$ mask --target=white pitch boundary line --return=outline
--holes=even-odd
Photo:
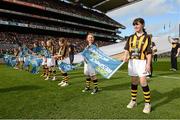
[[[175,77],[163,76],[155,76],[157,77],[161,77],[165,78],[176,79],[180,80],[180,77]],[[121,71],[117,71],[121,73],[127,74],[128,72]],[[162,70],[162,72],[163,72],[163,71]]]
[[[180,80],[180,77],[175,77],[163,76],[157,76],[160,77],[167,78],[176,79]]]
[[[175,77],[163,76],[155,76],[158,77],[167,78],[180,80],[180,77]],[[127,73],[129,72],[122,71],[118,71],[116,72],[125,74],[129,75]],[[166,73],[165,71],[164,71],[159,71],[157,72]]]

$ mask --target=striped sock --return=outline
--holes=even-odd
[[[99,87],[98,86],[98,80],[97,79],[93,80],[94,89],[95,88]]]
[[[53,75],[56,76],[56,70],[53,70]]]
[[[134,101],[136,101],[137,93],[138,85],[135,85],[131,84],[131,99]]]
[[[67,73],[63,73],[63,81],[67,83],[68,83],[68,78],[69,80],[68,75]]]
[[[46,72],[45,70],[47,76],[48,76],[49,72],[48,68],[46,68]]]
[[[48,77],[50,77],[52,73],[52,70],[49,70],[48,75]]]
[[[46,69],[44,65],[43,68],[43,75],[46,75]]]
[[[90,78],[86,78],[86,87],[89,88],[90,88],[91,79]]]
[[[145,101],[146,103],[150,103],[151,98],[150,93],[149,86],[148,85],[144,87],[142,87]]]

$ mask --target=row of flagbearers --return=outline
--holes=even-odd
[[[23,45],[14,51],[14,57],[13,57],[16,62],[11,66],[14,66],[15,69],[20,69],[20,70],[24,69],[29,71],[30,67],[30,65],[32,65],[32,69],[30,72],[35,74],[38,73],[38,70],[41,65],[43,69],[43,73],[41,76],[46,78],[43,80],[50,80],[50,79],[54,81],[57,79],[56,76],[56,68],[57,64],[62,62],[67,66],[68,66],[65,62],[67,61],[63,60],[68,57],[69,53],[69,49],[67,41],[65,38],[60,38],[58,43],[59,45],[59,47],[58,52],[55,52],[55,49],[53,45],[53,41],[51,40],[46,41],[41,41],[41,42],[40,46],[37,46],[34,42],[33,47],[33,49],[29,49],[24,45]],[[84,90],[83,91],[83,92],[90,91],[91,89],[91,82],[93,82],[94,90],[93,88],[92,94],[94,94],[98,92],[97,81],[95,69],[93,69],[84,59],[84,65],[85,63],[84,70],[84,74],[87,76],[86,81],[86,85]],[[64,87],[69,85],[68,79],[69,80],[68,74],[66,70],[62,70],[62,67],[58,67],[61,72],[63,79],[58,85]],[[92,45],[93,43],[94,45],[94,37],[92,33],[88,33],[87,38],[88,45],[86,49]],[[33,64],[33,61],[39,59],[40,59],[39,63],[37,64]],[[76,68],[76,66],[69,65],[70,69],[72,69]]]
[[[93,33],[87,33],[86,40],[88,44],[87,46],[81,54],[84,58],[84,73],[86,77],[86,83],[85,88],[81,91],[86,92],[91,91],[91,94],[95,94],[99,92],[98,85],[98,80],[96,76],[96,72],[102,73],[106,78],[110,78],[120,67],[124,63],[128,61],[128,73],[131,78],[131,99],[127,107],[131,109],[137,106],[136,97],[137,99],[138,84],[140,84],[142,88],[145,101],[145,105],[143,111],[145,113],[150,113],[151,109],[151,98],[150,89],[148,85],[147,79],[146,77],[151,74],[152,58],[152,53],[158,51],[152,45],[152,37],[144,30],[145,22],[142,18],[138,18],[134,20],[133,25],[135,30],[135,34],[131,35],[128,39],[126,44],[124,48],[125,50],[125,54],[123,60],[124,62],[121,62],[117,60],[111,58],[105,55],[102,51],[98,50],[94,53],[97,48],[94,37]],[[64,37],[59,40],[59,50],[56,54],[53,44],[52,45],[52,40],[48,40],[47,42],[41,41],[41,46],[37,49],[35,44],[32,51],[25,47],[19,48],[19,52],[15,53],[18,61],[16,67],[27,62],[25,59],[27,59],[26,53],[27,51],[41,59],[37,64],[43,66],[43,73],[41,76],[45,77],[45,80],[50,80],[48,79],[56,80],[56,67],[57,63],[64,79],[57,85],[64,87],[69,85],[68,79],[69,79],[67,72],[68,70],[63,69],[62,65],[69,66],[65,62],[65,58],[67,58],[69,51],[67,41]],[[76,67],[70,66],[71,70]],[[101,63],[99,62],[101,59]]]
[[[151,43],[151,39],[144,29],[144,24],[145,26],[144,20],[140,18],[137,18],[133,23],[135,30],[136,33],[130,36],[126,44],[125,49],[125,55],[123,60],[125,62],[129,61],[128,70],[131,77],[131,100],[129,104],[128,103],[127,108],[132,108],[136,106],[137,104],[136,102],[137,90],[139,82],[142,87],[144,95],[145,101],[145,106],[143,110],[144,113],[150,113],[151,109],[151,106],[150,101],[151,103],[150,91],[146,77],[147,76],[149,75],[150,71],[150,67],[152,54]],[[52,43],[52,40],[49,40],[45,43],[43,40],[41,43],[41,47],[40,49],[34,48],[33,51],[29,51],[30,53],[39,57],[42,59],[43,72],[42,76],[45,77],[45,80],[49,80],[52,76],[52,80],[56,80],[56,65],[57,61],[62,61],[68,56],[67,41],[63,38],[62,37],[59,41],[59,49],[58,53],[55,52],[54,47]],[[98,80],[96,76],[96,71],[97,71],[96,67],[92,66],[93,65],[89,63],[89,59],[84,57],[84,73],[86,76],[86,83],[85,87],[82,91],[82,92],[86,92],[91,91],[91,88],[93,88],[91,94],[95,94],[99,91],[98,86]],[[95,46],[94,41],[95,43],[94,36],[92,33],[88,33],[86,37],[86,42],[87,40],[88,46],[84,49],[86,50],[90,50],[92,46]],[[68,86],[68,74],[60,69],[61,73],[62,73],[63,79],[58,85],[64,86]],[[25,47],[24,48],[20,48],[19,51],[18,55],[16,54],[18,61],[17,63],[21,65],[25,62],[22,58],[24,56],[20,54],[22,54]],[[102,70],[107,68],[103,66],[101,68],[97,66],[98,70],[104,71]],[[92,55],[93,60],[94,60],[98,59],[96,55]],[[104,72],[110,71],[112,70],[108,69]],[[118,69],[121,66],[119,65]],[[138,81],[138,77],[140,78]],[[36,47],[35,44],[34,47]],[[92,87],[90,86],[93,85]]]
[[[14,55],[15,56],[11,57],[11,64],[13,60],[14,62],[14,63],[10,65],[14,66],[15,69],[25,69],[29,71],[30,67],[31,64],[32,66],[32,68],[31,73],[35,73],[34,74],[38,73],[38,70],[41,65],[43,66],[43,73],[41,76],[45,77],[45,80],[49,80],[52,76],[52,80],[56,80],[56,69],[57,61],[63,61],[66,56],[67,58],[68,54],[68,50],[67,41],[63,38],[62,37],[59,41],[59,50],[57,54],[52,43],[52,40],[48,40],[47,42],[41,41],[41,46],[38,46],[37,48],[36,44],[34,44],[34,48],[32,50],[28,49],[25,45],[23,45],[14,51]],[[62,70],[59,70],[62,72],[63,78],[64,80],[59,84],[57,85],[66,86],[68,85],[68,77],[67,73]],[[7,59],[6,62],[8,62]]]

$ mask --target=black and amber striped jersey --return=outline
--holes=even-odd
[[[128,38],[128,39],[126,44],[124,48],[125,50],[129,51],[129,55],[130,59],[137,59],[144,60],[146,59],[146,55],[151,54],[152,54],[152,51],[151,46],[152,42],[151,37],[147,34],[143,34],[142,36],[138,37],[136,33],[132,35]]]
[[[64,47],[60,47],[58,54],[62,56],[63,58],[68,57],[69,52],[68,47],[69,46],[62,46]]]

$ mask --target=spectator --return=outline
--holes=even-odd
[[[168,39],[170,44],[172,44],[171,55],[171,69],[169,70],[173,71],[177,71],[178,67],[177,69],[177,54],[179,46],[179,39],[177,38],[172,39],[169,35]]]

